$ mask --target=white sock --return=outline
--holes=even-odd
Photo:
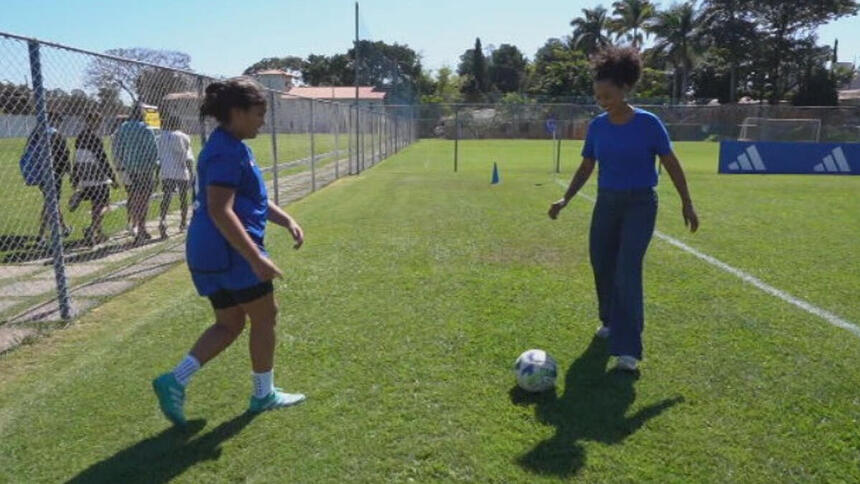
[[[195,372],[200,369],[201,366],[198,360],[188,353],[184,358],[175,368],[172,372],[176,379],[182,386],[186,386]]]
[[[270,394],[273,390],[273,370],[261,373],[252,373],[253,378],[254,390],[253,390],[255,398],[263,398]]]

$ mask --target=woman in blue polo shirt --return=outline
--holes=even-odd
[[[548,212],[553,220],[588,180],[595,166],[599,164],[597,201],[593,213],[590,232],[590,257],[595,279],[601,325],[596,332],[598,337],[609,338],[610,353],[618,357],[617,368],[635,372],[642,357],[642,332],[644,325],[642,274],[643,260],[654,230],[658,204],[655,188],[658,181],[654,156],[660,159],[681,198],[683,220],[693,233],[697,230],[699,222],[691,200],[682,168],[672,149],[668,134],[661,120],[652,113],[630,106],[626,101],[626,96],[639,79],[642,68],[639,53],[635,49],[610,47],[599,51],[592,60],[595,99],[604,111],[590,122],[582,154],[583,159],[563,198],[553,203]]]
[[[254,413],[295,404],[305,400],[304,395],[285,393],[273,386],[273,360],[277,308],[274,300],[272,279],[282,276],[281,270],[269,258],[264,246],[265,222],[270,221],[287,229],[296,242],[294,248],[298,249],[303,243],[303,232],[296,221],[268,199],[264,179],[251,150],[242,140],[254,138],[265,121],[266,103],[263,94],[251,79],[240,78],[211,84],[206,89],[201,114],[215,118],[219,124],[207,141],[198,159],[196,200],[186,242],[187,261],[197,292],[211,300],[216,320],[200,337],[189,353],[172,371],[161,375],[152,382],[164,415],[175,424],[185,424],[184,409],[185,387],[195,372],[233,342],[244,329],[246,316],[251,319],[250,352],[253,374],[253,393],[248,411]]]

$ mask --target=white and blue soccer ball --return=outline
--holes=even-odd
[[[538,349],[531,349],[522,353],[517,359],[514,366],[514,370],[518,386],[524,390],[530,392],[542,392],[554,387],[557,375],[557,366],[556,362],[549,354],[542,350]]]

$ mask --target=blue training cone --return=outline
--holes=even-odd
[[[498,169],[497,163],[495,161],[494,163],[492,175],[491,184],[496,184],[500,183],[500,179]]]

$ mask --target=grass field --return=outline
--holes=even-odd
[[[472,141],[460,143],[460,172],[452,173],[451,142],[422,141],[358,177],[345,179],[288,207],[306,229],[307,245],[295,253],[286,232],[271,230],[269,248],[287,276],[276,284],[281,311],[275,376],[280,386],[309,394],[304,405],[251,419],[243,415],[250,389],[247,334],[194,377],[185,412],[194,420],[187,433],[169,429],[150,391],[150,379],[176,363],[211,319],[208,303],[195,295],[185,268],[180,266],[90,312],[72,327],[0,357],[0,482],[231,482],[351,482],[416,481],[540,482],[577,478],[587,482],[860,482],[859,339],[655,238],[646,259],[646,354],[639,379],[611,372],[604,344],[591,340],[598,318],[586,244],[591,203],[577,198],[556,222],[545,217],[548,204],[563,192],[552,172],[550,143],[535,141]],[[715,143],[676,143],[702,223],[699,234],[685,234],[677,198],[667,178],[661,182],[658,230],[850,321],[860,322],[860,199],[860,178],[821,176],[717,176]],[[514,390],[510,368],[518,353],[533,346],[545,349],[559,361],[561,374],[555,393],[531,397]],[[578,143],[564,145],[563,179],[574,170]],[[500,163],[502,184],[489,186],[492,161]],[[583,192],[594,193],[593,180]]]

